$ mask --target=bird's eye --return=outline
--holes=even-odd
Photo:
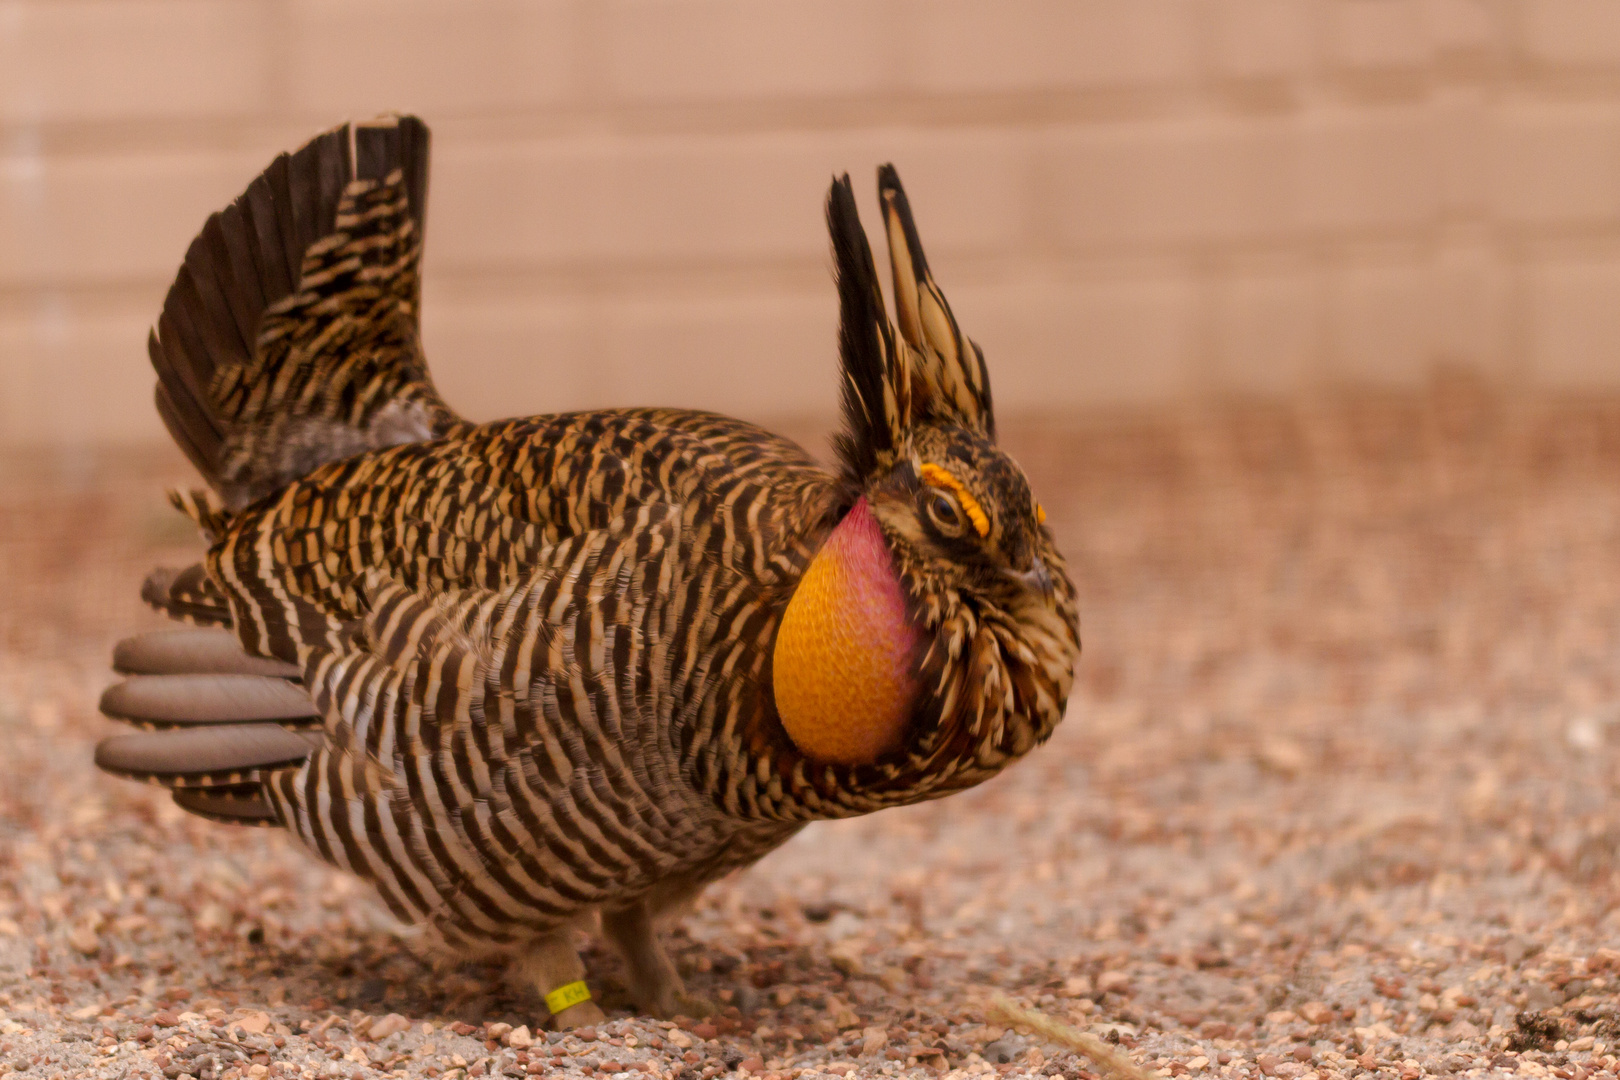
[[[953,535],[959,535],[963,530],[963,513],[957,501],[950,495],[942,491],[932,490],[925,497],[925,507],[930,520],[940,531]]]
[[[925,462],[918,468],[919,476],[931,489],[924,496],[928,514],[938,528],[945,531],[964,535],[969,523],[980,538],[989,537],[990,521],[982,506],[964,484],[946,469],[932,463]]]

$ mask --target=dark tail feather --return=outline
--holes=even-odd
[[[277,660],[250,656],[245,653],[234,634],[224,630],[197,628],[151,631],[120,641],[114,649],[113,666],[118,673],[129,675],[220,675],[267,676],[282,679],[297,679],[300,670],[294,665]]]
[[[433,437],[458,421],[432,388],[417,335],[420,300],[419,264],[427,188],[429,131],[415,117],[390,117],[335,129],[276,159],[233,204],[210,218],[188,251],[148,346],[158,378],[157,409],[175,440],[231,509],[239,509],[321,464],[375,447]]]
[[[321,732],[297,734],[273,723],[198,725],[161,731],[133,733],[109,737],[97,744],[95,763],[108,772],[169,787],[229,787],[259,783],[267,773],[301,763],[322,740]]]
[[[173,618],[202,626],[231,627],[233,619],[225,596],[208,576],[202,563],[181,570],[161,568],[150,573],[142,586],[141,596],[145,602]]]
[[[108,717],[141,726],[157,728],[264,722],[302,726],[318,725],[320,718],[311,700],[299,684],[283,678],[238,674],[204,674],[134,675],[109,688],[101,697],[100,710]]]
[[[225,824],[272,827],[283,824],[264,792],[262,785],[200,789],[186,788],[173,790],[173,801],[184,810],[213,821]]]
[[[215,820],[247,824],[279,824],[264,792],[264,783],[279,770],[297,767],[324,739],[319,712],[289,664],[247,656],[228,632],[217,630],[177,630],[146,633],[120,643],[115,650],[115,666],[130,676],[107,690],[100,701],[104,715],[146,730],[110,737],[97,745],[95,763],[110,773],[169,787],[181,807]]]

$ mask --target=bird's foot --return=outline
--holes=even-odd
[[[689,995],[670,957],[654,931],[649,910],[643,902],[626,907],[602,912],[602,925],[605,936],[618,950],[626,962],[628,988],[639,1009],[662,1020],[677,1015],[704,1016],[716,1011],[716,1007],[702,998]]]
[[[562,1031],[605,1023],[606,1017],[601,1008],[593,1001],[586,1001],[563,1009],[552,1016],[552,1030]]]
[[[584,979],[584,966],[565,932],[536,943],[519,961],[514,973],[536,990],[551,1014],[554,1030],[562,1030],[593,1025],[605,1022],[605,1014],[593,999]]]

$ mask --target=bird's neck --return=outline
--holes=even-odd
[[[846,764],[865,764],[901,747],[918,696],[916,673],[922,636],[909,618],[903,589],[889,547],[867,501],[862,496],[835,529],[808,566],[784,614],[773,652],[773,688],[777,710],[790,739],[811,759]]]

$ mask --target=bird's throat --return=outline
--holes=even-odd
[[[785,612],[773,650],[773,687],[777,709],[788,735],[802,752],[813,759],[844,764],[868,763],[901,746],[917,696],[916,670],[922,636],[907,617],[905,601],[892,556],[864,496],[837,526],[809,565]]]

